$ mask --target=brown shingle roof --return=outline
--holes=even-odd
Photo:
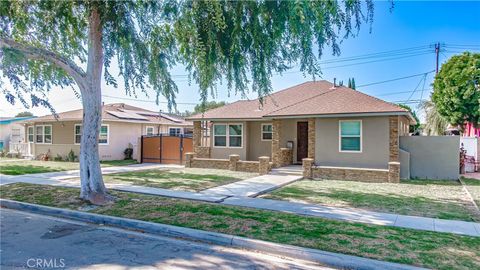
[[[102,121],[114,121],[137,122],[157,124],[183,125],[187,126],[192,125],[192,122],[186,120],[181,117],[169,114],[161,113],[161,115],[157,112],[150,111],[123,103],[115,103],[111,104],[102,105]],[[57,114],[59,121],[69,121],[82,120],[83,116],[83,110],[79,109],[60,113]],[[51,115],[44,116],[29,120],[33,122],[45,122],[56,121],[55,117]],[[133,115],[130,119],[125,113]],[[139,116],[135,118],[135,114]]]
[[[276,92],[265,98],[264,105],[265,106],[261,107],[258,99],[246,101],[239,101],[208,111],[203,114],[198,114],[188,118],[189,120],[204,119],[259,119],[263,117],[274,117],[319,115],[340,114],[373,113],[390,113],[394,114],[399,113],[407,113],[407,111],[396,105],[343,86],[333,88],[333,84],[327,81],[323,80],[321,81],[312,81],[304,83]]]

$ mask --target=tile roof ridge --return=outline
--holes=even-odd
[[[267,114],[265,115],[269,115],[278,111],[288,108],[292,106],[297,105],[306,101],[312,99],[316,98],[325,94],[327,94],[334,91],[338,89],[338,87],[334,87],[336,88],[332,88],[325,92],[320,93],[314,96],[306,98],[297,102],[281,108],[270,112]]]
[[[265,96],[264,97],[264,98],[268,97],[272,97],[274,95],[291,89],[292,88],[297,87],[308,83],[317,82],[315,81],[305,81],[305,82],[291,86],[286,88],[269,94]],[[258,98],[257,98],[253,100],[246,100],[249,101],[255,101],[260,99]],[[323,79],[322,81],[324,81]]]

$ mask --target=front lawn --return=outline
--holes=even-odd
[[[0,162],[0,173],[7,175],[19,175],[41,173],[56,172],[70,170],[79,170],[79,162],[48,161],[30,160],[17,160],[15,161],[10,161]],[[116,160],[112,161],[102,161],[101,164],[102,167],[120,166],[124,166],[137,163],[135,160]]]
[[[464,178],[462,178],[462,180],[466,186],[466,187],[476,203],[479,208],[480,206],[480,180],[476,179]]]
[[[460,183],[456,181],[438,180],[406,180],[398,184],[390,183],[368,183],[348,181],[323,180],[302,180],[262,196],[265,198],[326,205],[333,206],[361,208],[374,211],[446,219],[453,219],[469,221],[480,221],[480,214],[469,200]]]
[[[346,222],[261,210],[230,206],[131,193],[111,191],[117,200],[113,205],[93,208],[78,200],[79,190],[75,188],[68,188],[17,183],[0,187],[0,194],[2,198],[57,207],[81,210],[90,209],[89,212],[199,229],[294,245],[400,263],[408,264],[437,269],[480,269],[480,237],[474,237],[382,226]]]
[[[126,182],[135,185],[139,185],[153,187],[197,192],[206,189],[238,181],[259,175],[258,174],[241,172],[235,172],[223,170],[208,169],[188,168],[180,168],[178,169],[157,169],[120,173],[104,175],[103,178],[106,183],[122,183]]]
[[[74,162],[63,162],[49,161],[27,160],[21,160],[23,161],[0,162],[0,173],[7,175],[18,175],[29,174],[42,173],[63,171],[79,169],[78,163]]]

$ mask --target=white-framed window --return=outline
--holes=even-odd
[[[35,142],[41,144],[51,144],[52,142],[52,126],[50,125],[39,125],[35,126]]]
[[[34,141],[34,127],[32,126],[28,126],[27,131],[27,142],[29,142],[33,143]]]
[[[74,143],[76,144],[80,144],[81,142],[82,125],[80,124],[75,124],[74,127]]]
[[[264,141],[271,141],[272,139],[272,124],[262,124],[261,127],[261,140]]]
[[[177,136],[181,135],[181,128],[175,127],[170,127],[169,130],[169,135],[172,136]]]
[[[222,147],[241,148],[243,144],[243,124],[214,124],[213,127],[214,147]]]
[[[154,135],[154,127],[152,126],[146,126],[146,135],[151,136],[149,135]]]
[[[339,120],[339,152],[349,152],[358,153],[362,152],[362,120]]]
[[[99,138],[99,144],[108,144],[109,138],[109,125],[107,124],[102,124],[100,129]],[[81,143],[82,125],[83,124],[75,124],[74,129],[74,142],[75,144],[79,144]]]

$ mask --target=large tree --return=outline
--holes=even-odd
[[[340,54],[339,43],[342,39],[356,35],[362,23],[371,22],[373,17],[373,2],[347,1],[118,1],[0,1],[0,23],[1,75],[9,80],[9,85],[2,82],[0,86],[7,100],[13,103],[18,100],[25,105],[42,105],[51,107],[45,95],[53,86],[62,87],[73,86],[81,97],[84,111],[80,156],[81,184],[81,198],[96,203],[104,203],[109,199],[101,176],[98,152],[98,137],[101,120],[101,78],[117,87],[117,78],[122,80],[125,91],[129,94],[152,89],[160,96],[164,96],[171,106],[175,106],[175,96],[178,91],[169,69],[177,63],[184,65],[189,73],[190,79],[199,86],[200,100],[205,102],[210,93],[215,94],[215,85],[224,78],[227,82],[228,89],[243,95],[250,90],[262,97],[271,92],[271,77],[273,73],[282,72],[297,65],[303,73],[314,77],[321,75],[318,61],[326,47],[330,47],[335,55]],[[110,73],[115,62],[119,70],[118,76]]]
[[[442,65],[440,72],[436,75],[433,86],[434,90],[432,94],[432,99],[439,114],[443,116],[448,123],[461,126],[463,127],[466,122],[470,122],[477,126],[480,122],[480,92],[479,88],[480,80],[480,54],[466,52],[462,54],[454,56]]]

